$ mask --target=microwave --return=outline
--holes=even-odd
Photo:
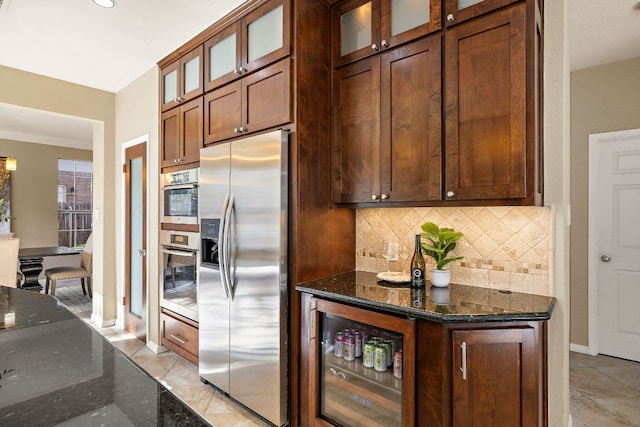
[[[195,168],[173,172],[162,173],[161,214],[163,223],[178,224],[198,224],[198,178],[199,172],[198,168]]]

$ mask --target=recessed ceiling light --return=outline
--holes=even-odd
[[[114,8],[116,5],[115,1],[111,0],[91,0],[96,4],[104,8]]]

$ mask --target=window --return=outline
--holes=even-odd
[[[71,247],[84,246],[92,230],[92,162],[76,160],[58,159],[58,192],[57,196],[58,204],[58,245]]]

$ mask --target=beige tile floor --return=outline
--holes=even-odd
[[[599,427],[640,426],[640,363],[602,355],[594,356],[570,352],[570,402],[573,421],[573,427]]]
[[[159,354],[154,353],[133,336],[114,327],[101,329],[90,321],[90,311],[86,311],[89,300],[81,294],[79,290],[58,291],[56,296],[77,315],[108,339],[144,370],[160,381],[178,397],[216,427],[242,427],[265,426],[268,425],[212,388],[201,383],[199,379],[197,367],[171,351]],[[603,355],[593,356],[570,352],[570,401],[573,427],[599,427],[640,426],[640,363],[633,362]]]

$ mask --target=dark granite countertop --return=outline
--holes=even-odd
[[[5,426],[161,426],[209,426],[209,424],[179,400],[157,381],[143,371],[97,332],[56,302],[53,297],[25,290],[0,286],[0,425]]]
[[[555,298],[546,296],[512,292],[480,287],[461,285],[452,283],[446,288],[432,288],[428,282],[426,289],[411,289],[409,284],[392,284],[378,281],[375,273],[357,271],[353,271],[297,284],[296,290],[327,299],[372,309],[445,323],[459,322],[528,321],[549,320],[555,304]]]

